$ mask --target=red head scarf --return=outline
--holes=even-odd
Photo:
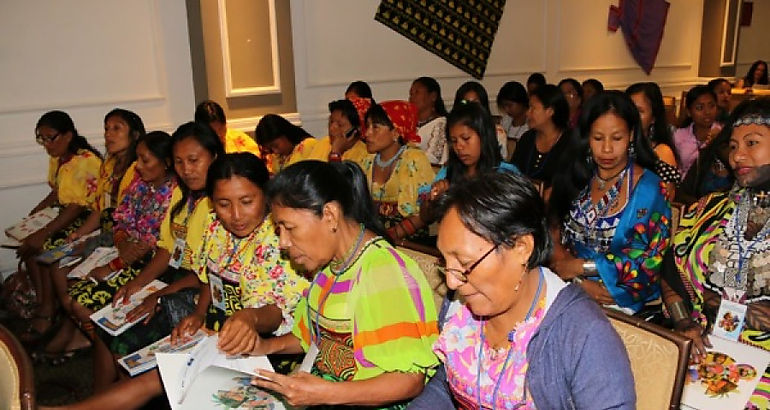
[[[400,100],[380,102],[380,106],[384,109],[392,123],[404,140],[408,143],[418,143],[422,140],[416,131],[417,121],[417,109],[415,105],[406,101]]]
[[[368,98],[353,97],[349,99],[353,104],[358,114],[360,122],[360,133],[362,140],[366,133],[366,122],[365,117],[367,112],[372,104],[372,100]]]

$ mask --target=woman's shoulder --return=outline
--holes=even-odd
[[[69,162],[73,164],[84,164],[88,167],[92,167],[98,170],[102,167],[103,160],[95,153],[89,150],[85,149],[79,149]]]
[[[424,151],[417,146],[411,144],[407,144],[405,150],[401,155],[401,159],[419,164],[420,165],[426,165],[430,168],[430,163]]]

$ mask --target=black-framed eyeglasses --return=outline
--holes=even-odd
[[[44,145],[50,143],[51,143],[57,139],[60,134],[61,133],[56,133],[55,135],[51,136],[46,136],[39,134],[36,135],[36,142],[40,145]]]
[[[490,254],[497,249],[499,245],[495,245],[467,268],[463,271],[458,269],[448,268],[444,266],[440,266],[439,269],[444,275],[448,274],[452,274],[456,279],[463,283],[468,283],[468,277],[475,268]]]

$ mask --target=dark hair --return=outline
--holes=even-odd
[[[360,129],[362,128],[362,124],[360,124],[360,119],[357,111],[355,107],[351,101],[346,99],[331,101],[328,105],[330,114],[336,111],[341,111],[344,116],[350,123],[352,127]]]
[[[529,103],[528,96],[526,89],[522,84],[516,81],[511,81],[505,83],[500,89],[497,95],[496,100],[497,105],[501,107],[504,101],[508,101],[521,104],[525,107],[528,107]]]
[[[546,219],[544,203],[534,186],[526,177],[510,173],[501,173],[489,171],[456,184],[452,184],[446,194],[439,199],[439,208],[444,216],[449,209],[455,208],[464,226],[473,233],[494,244],[510,247],[514,246],[516,239],[526,235],[532,235],[535,244],[526,266],[531,269],[546,263],[550,255],[552,244]]]
[[[697,85],[692,88],[686,93],[685,100],[685,105],[688,111],[698,98],[704,95],[708,95],[712,97],[715,103],[717,102],[717,97],[713,90],[709,87],[705,85]],[[693,121],[691,117],[688,112],[685,112],[685,118],[679,128],[684,128],[689,126]]]
[[[447,113],[441,93],[440,85],[435,79],[431,77],[424,76],[416,79],[412,83],[418,83],[426,88],[426,89],[429,94],[434,93],[436,94],[436,99],[434,105],[434,109],[437,114],[441,116],[446,116]]]
[[[599,118],[608,113],[614,113],[625,121],[631,134],[632,142],[636,157],[634,163],[654,173],[657,158],[649,143],[642,136],[640,125],[640,117],[637,109],[630,97],[622,92],[613,90],[604,92],[589,100],[582,111],[579,122],[579,126],[572,134],[570,140],[570,146],[561,158],[565,162],[564,166],[557,169],[551,186],[560,187],[553,190],[550,200],[550,214],[560,223],[569,211],[572,203],[581,191],[587,186],[596,170],[595,161],[585,161],[590,155],[589,135],[593,124]]]
[[[118,117],[124,121],[129,126],[129,135],[131,142],[125,158],[122,162],[122,171],[125,171],[136,159],[136,146],[138,139],[146,134],[146,131],[142,119],[135,113],[126,109],[115,108],[105,115],[104,120],[105,125],[109,118]]]
[[[259,145],[264,146],[276,139],[282,136],[286,137],[292,145],[296,145],[307,138],[313,138],[310,134],[302,128],[293,124],[281,116],[276,114],[266,114],[259,122],[256,127],[255,132],[256,140]]]
[[[178,127],[176,131],[172,134],[172,148],[182,141],[188,138],[193,138],[215,159],[225,154],[223,144],[217,135],[208,125],[195,122],[188,122]],[[180,201],[173,206],[170,213],[172,219],[177,215],[186,204],[191,194],[190,189],[180,177],[177,182],[182,194]]]
[[[140,143],[144,143],[152,155],[165,165],[167,170],[166,173],[175,174],[174,167],[170,165],[173,163],[172,156],[172,149],[173,141],[171,136],[167,133],[163,131],[152,131],[138,138],[136,143],[137,147]]]
[[[744,85],[749,86],[754,86],[754,73],[762,63],[765,67],[765,71],[764,75],[757,84],[764,85],[768,85],[768,67],[767,62],[761,60],[757,60],[751,65],[744,79]]]
[[[711,90],[715,92],[716,87],[723,83],[727,83],[728,85],[732,85],[732,83],[728,80],[724,78],[716,78],[711,80],[707,83],[707,87],[711,89]]]
[[[43,126],[49,127],[57,131],[57,133],[62,134],[69,132],[72,134],[72,138],[66,150],[71,154],[76,154],[79,149],[84,149],[90,151],[98,157],[102,159],[102,156],[77,130],[72,119],[66,112],[55,110],[43,114],[37,122],[35,129],[36,131]]]
[[[583,80],[582,87],[580,88],[585,88],[586,85],[589,85],[595,88],[597,92],[597,94],[602,92],[604,91],[604,87],[602,81],[601,83],[598,79],[592,78],[590,78],[584,81]]]
[[[380,104],[373,104],[366,113],[365,117],[365,121],[371,121],[372,124],[377,124],[385,126],[392,130],[395,126],[384,109]]]
[[[335,201],[339,203],[345,217],[365,225],[367,229],[384,238],[388,237],[375,209],[368,189],[366,176],[357,164],[349,161],[344,161],[340,163],[331,163],[313,160],[299,162],[291,165],[275,176],[267,185],[267,195],[271,203],[289,208],[310,210],[320,217],[324,205],[330,202]]]
[[[569,84],[573,86],[581,100],[582,100],[583,96],[583,92],[582,85],[576,79],[572,78],[565,78],[560,81],[557,86],[558,86],[559,90],[563,84]]]
[[[478,134],[480,141],[480,156],[477,165],[477,173],[496,169],[502,160],[494,123],[488,111],[476,102],[458,105],[448,114],[446,128],[446,140],[450,146],[448,159],[446,164],[447,170],[447,180],[453,183],[464,178],[466,167],[460,160],[457,155],[451,147],[450,129],[456,125],[464,125],[470,128]]]
[[[658,85],[653,82],[642,82],[633,84],[626,89],[625,93],[630,97],[633,95],[641,93],[651,106],[651,111],[653,119],[653,124],[647,137],[653,144],[664,144],[669,146],[673,152],[678,164],[679,161],[679,155],[675,147],[670,129],[668,125],[662,93]]]
[[[526,82],[527,85],[531,84],[535,84],[539,87],[546,85],[546,79],[544,75],[542,73],[536,72],[537,73],[532,73],[528,78]]]
[[[365,81],[357,80],[359,81],[354,81],[350,83],[345,92],[345,94],[352,92],[356,93],[359,97],[364,98],[368,98],[373,99],[372,92],[370,86]]]
[[[194,119],[197,122],[208,124],[214,122],[225,124],[227,123],[226,116],[223,109],[219,104],[212,100],[206,100],[197,105],[195,110]]]
[[[213,195],[217,182],[221,180],[228,180],[235,176],[242,177],[247,179],[261,190],[264,191],[269,180],[269,173],[264,162],[253,154],[248,152],[240,152],[236,153],[231,153],[218,156],[211,164],[207,172],[206,187],[206,194],[213,199]]]
[[[530,98],[536,98],[540,101],[544,108],[550,108],[554,111],[551,120],[558,129],[564,131],[568,128],[569,116],[569,107],[568,102],[559,88],[551,84],[547,84],[539,87],[531,93]]]
[[[488,111],[490,111],[488,95],[486,90],[481,83],[474,81],[468,81],[460,86],[457,90],[455,94],[454,102],[452,108],[458,107],[464,100],[465,94],[471,91],[475,92],[478,95],[479,99],[478,103],[484,108]]]

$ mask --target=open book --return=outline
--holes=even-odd
[[[49,207],[37,212],[37,213],[24,217],[21,221],[10,227],[5,230],[6,237],[21,241],[30,235],[44,227],[50,222],[57,217],[59,212],[57,209]]]
[[[78,249],[80,245],[92,238],[100,235],[101,231],[98,229],[90,233],[81,237],[74,241],[42,253],[36,257],[36,261],[45,264],[52,264],[65,257],[74,255]]]
[[[128,322],[125,317],[129,312],[142,303],[145,298],[151,294],[165,287],[165,283],[158,280],[154,280],[135,294],[131,296],[129,303],[125,304],[119,303],[115,306],[110,303],[100,310],[90,316],[91,319],[108,333],[113,336],[117,336],[138,322],[144,319],[145,315],[133,322]]]
[[[108,264],[111,261],[120,255],[116,247],[98,247],[76,267],[70,271],[67,275],[68,278],[81,279],[86,277],[94,268]],[[108,280],[116,275],[120,271],[116,271],[109,274],[104,280]]]
[[[158,353],[184,353],[190,351],[207,335],[204,331],[199,329],[195,334],[185,339],[178,346],[171,346],[170,335],[147,346],[137,351],[125,356],[118,361],[122,367],[126,369],[132,377],[154,368],[157,366],[155,355]]]

